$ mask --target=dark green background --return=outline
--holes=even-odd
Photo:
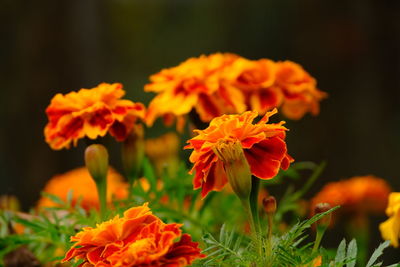
[[[176,65],[189,57],[216,52],[233,52],[252,59],[267,57],[276,60],[289,59],[299,63],[316,78],[320,89],[329,93],[330,98],[322,102],[320,117],[307,116],[302,121],[288,121],[288,143],[290,153],[297,161],[310,160],[318,162],[327,159],[328,167],[314,188],[314,192],[320,189],[325,182],[358,175],[373,174],[387,179],[395,191],[400,191],[400,49],[400,1],[353,0],[349,1],[295,0],[257,1],[189,1],[122,0],[117,1],[74,0],[30,1],[0,0],[0,194],[8,193],[18,195],[26,209],[37,200],[40,190],[51,176],[83,164],[83,144],[72,150],[52,151],[44,141],[43,129],[47,121],[44,111],[53,95],[95,86],[101,82],[120,82],[124,84],[129,99],[147,103],[153,95],[144,93],[142,89],[149,76],[162,68]],[[376,227],[371,235],[375,245],[381,240]],[[150,135],[156,136],[163,130],[159,128],[150,130]],[[386,217],[376,218],[374,227]],[[114,158],[113,165],[120,166],[118,159]],[[116,146],[113,156],[119,150]],[[333,239],[333,245],[339,240]]]

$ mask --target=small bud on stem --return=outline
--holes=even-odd
[[[331,220],[331,213],[329,213],[316,222],[317,233],[315,243],[314,241],[313,253],[315,253],[318,249],[323,236],[327,228],[330,224]],[[331,208],[330,204],[326,203],[318,203],[315,207],[314,212],[315,210],[315,214],[318,214],[323,213],[331,209]]]
[[[85,163],[88,170],[94,181],[95,181],[98,193],[100,205],[100,213],[103,220],[105,216],[107,197],[107,182],[108,164],[109,166],[108,158],[108,154],[107,149],[102,145],[98,144],[94,144],[87,147],[85,151]]]
[[[263,205],[264,209],[267,214],[274,214],[276,212],[277,206],[276,199],[272,196],[270,196],[263,199]]]

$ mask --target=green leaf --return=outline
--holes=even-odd
[[[50,194],[46,192],[41,192],[41,195],[44,197],[48,198],[55,203],[60,205],[65,206],[66,203],[63,200],[57,196],[56,195]]]
[[[352,239],[350,243],[348,244],[347,255],[347,259],[352,261],[346,264],[346,267],[354,267],[356,263],[357,253],[357,244],[355,239]]]
[[[346,257],[346,241],[344,238],[339,245],[335,259],[335,263],[343,263],[345,261]]]
[[[378,248],[376,249],[375,250],[368,262],[366,266],[367,267],[372,267],[376,262],[378,258],[379,257],[383,254],[383,250],[387,248],[390,244],[390,242],[389,240],[380,244]]]

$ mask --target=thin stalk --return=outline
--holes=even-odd
[[[272,254],[272,232],[273,218],[273,214],[268,214],[268,227],[267,231],[266,246],[266,260],[269,262],[273,262],[269,260]]]
[[[258,234],[257,227],[254,218],[251,208],[250,202],[247,198],[247,200],[241,200],[243,206],[247,216],[249,219],[251,231],[251,237],[256,246],[256,250],[261,257],[262,249],[260,241]]]
[[[100,206],[100,215],[102,220],[104,220],[106,216],[107,204],[107,180],[105,179],[97,179],[96,182],[97,189]]]
[[[248,209],[250,209],[250,214],[248,215],[251,219],[253,224],[252,232],[254,241],[255,242],[257,251],[260,256],[263,260],[264,263],[265,261],[263,254],[262,241],[261,239],[262,233],[259,216],[258,207],[258,197],[260,184],[260,180],[254,176],[252,176],[251,190],[249,199],[248,204]]]
[[[316,240],[315,240],[312,252],[313,254],[316,253],[320,245],[321,241],[326,229],[326,227],[324,227],[322,228],[317,226]]]
[[[259,216],[258,207],[258,197],[260,184],[260,180],[254,176],[252,176],[252,184],[250,196],[250,205],[252,214],[256,228],[257,233],[261,234],[261,229]]]
[[[346,228],[348,235],[354,237],[357,241],[358,252],[357,255],[357,262],[361,266],[365,266],[367,261],[368,252],[369,238],[369,222],[366,216],[362,212],[357,214],[353,215],[353,217]]]

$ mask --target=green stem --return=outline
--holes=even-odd
[[[273,218],[273,214],[268,214],[268,228],[267,232],[266,247],[266,258],[267,262],[272,262],[272,260],[269,260],[272,254],[272,232]]]
[[[312,252],[313,254],[316,253],[320,245],[321,241],[326,229],[326,227],[318,227],[317,225],[316,241],[315,239],[314,246]]]
[[[365,266],[367,261],[368,252],[369,238],[369,222],[367,217],[364,214],[360,213],[359,214],[355,214],[348,224],[347,229],[348,234],[351,238],[355,238],[357,241],[358,252],[357,255],[357,263],[361,266]]]
[[[258,206],[258,197],[260,184],[260,180],[254,176],[252,176],[252,184],[250,196],[250,204],[252,215],[254,219],[255,227],[256,225],[256,230],[258,234],[261,234],[261,229],[259,217]]]
[[[251,237],[253,241],[255,244],[257,251],[259,254],[260,256],[262,250],[259,238],[257,232],[257,230],[253,214],[251,208],[251,201],[250,203],[249,199],[241,199],[241,201],[247,216],[249,219],[251,231]]]
[[[107,181],[105,177],[104,178],[96,179],[96,183],[99,201],[100,203],[100,215],[102,220],[104,220],[106,216],[107,204]]]
[[[256,245],[256,248],[258,253],[263,260],[263,263],[265,259],[262,252],[263,251],[262,246],[261,233],[262,233],[259,216],[258,207],[258,197],[260,184],[260,180],[256,177],[252,176],[251,190],[249,199],[247,202],[248,208],[250,211],[249,217],[252,221],[253,226],[252,231],[253,238]]]

